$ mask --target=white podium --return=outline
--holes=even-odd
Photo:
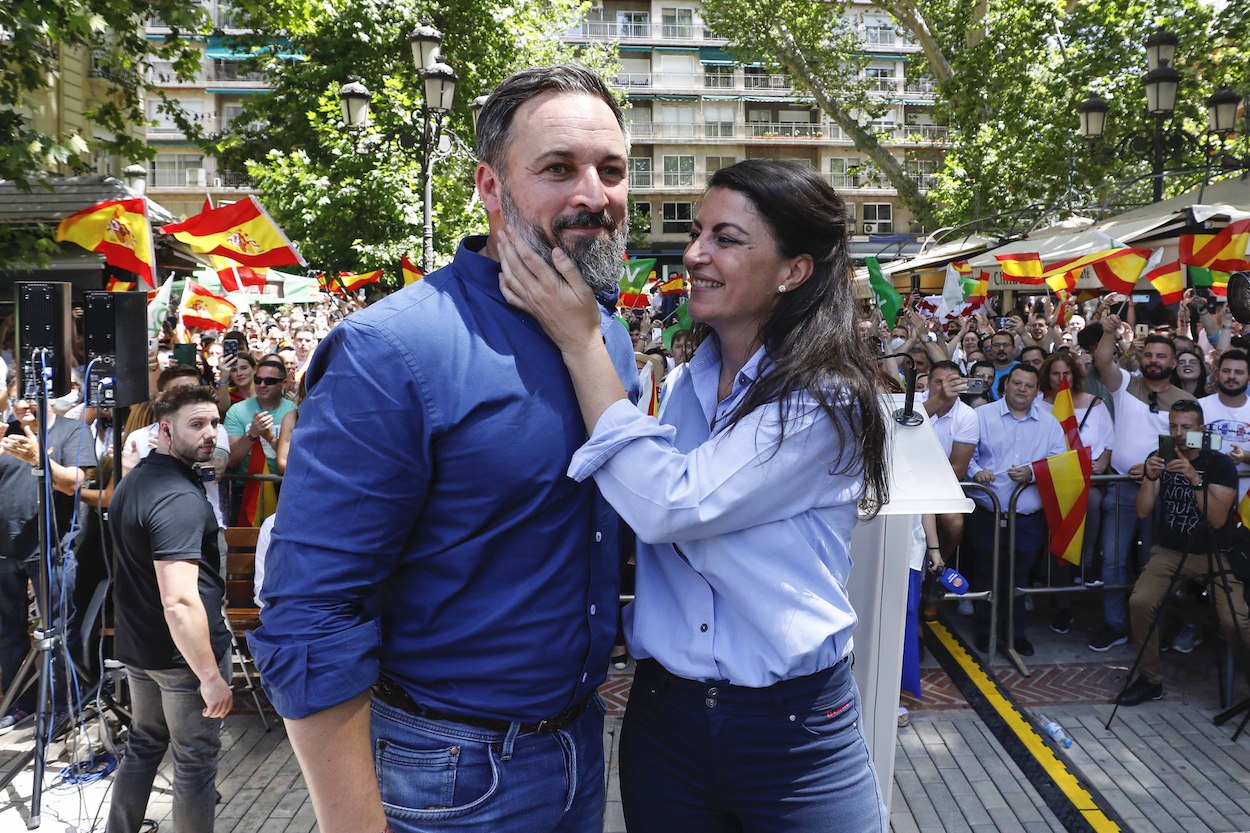
[[[855,677],[862,696],[863,728],[888,808],[891,798],[908,584],[909,558],[916,515],[931,513],[971,513],[974,503],[964,495],[918,398],[914,409],[925,421],[917,426],[902,426],[892,419],[890,501],[871,522],[858,524],[852,538],[852,567],[847,590],[859,620],[854,633]],[[883,406],[891,413],[903,407],[903,394],[882,396]]]

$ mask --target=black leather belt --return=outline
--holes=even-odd
[[[419,704],[399,685],[386,677],[381,677],[372,687],[373,695],[385,703],[414,716],[432,720],[454,722],[494,731],[508,731],[513,722],[502,719],[448,713]],[[520,723],[519,732],[524,733],[538,733],[558,731],[572,724],[585,710],[590,702],[586,699],[549,718],[536,722]]]

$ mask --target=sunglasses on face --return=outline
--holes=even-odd
[[[255,377],[254,382],[255,384],[264,386],[281,384],[285,379],[274,377]]]

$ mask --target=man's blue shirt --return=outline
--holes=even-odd
[[[262,625],[250,639],[270,700],[284,717],[299,719],[364,692],[383,671],[423,706],[461,715],[529,721],[544,719],[589,696],[604,678],[617,623],[619,566],[628,532],[591,482],[577,483],[564,473],[587,435],[567,371],[557,350],[534,319],[505,304],[498,287],[499,264],[477,252],[484,238],[464,240],[452,264],[343,321],[320,345],[307,372],[308,394],[301,406],[264,579]],[[638,377],[628,333],[605,311],[600,325],[620,377],[635,399]]]

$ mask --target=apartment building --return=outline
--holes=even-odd
[[[626,113],[633,140],[630,162],[630,191],[641,214],[650,218],[652,249],[636,254],[658,254],[665,271],[682,271],[678,255],[684,246],[698,198],[711,172],[745,158],[781,158],[803,162],[822,172],[846,199],[856,234],[852,249],[853,255],[879,254],[884,260],[912,248],[899,240],[892,246],[882,239],[922,232],[896,191],[835,123],[828,120],[810,97],[795,89],[790,77],[738,62],[726,51],[727,41],[714,35],[703,23],[696,0],[598,0],[583,24],[566,34],[570,43],[617,40],[621,70],[615,82],[626,93],[630,106]],[[865,70],[874,92],[888,108],[885,115],[870,122],[882,142],[924,188],[941,161],[947,139],[946,128],[932,122],[933,88],[930,81],[907,81],[904,68],[920,47],[901,33],[888,16],[866,3],[856,3],[851,12],[871,60]]]
[[[852,255],[874,254],[885,260],[915,249],[899,237],[921,232],[897,193],[850,139],[783,75],[738,62],[726,50],[727,40],[714,36],[702,22],[698,0],[598,0],[583,23],[564,35],[570,44],[609,40],[618,42],[621,70],[615,82],[626,94],[633,145],[630,161],[630,188],[637,207],[650,221],[650,246],[630,253],[659,256],[662,272],[681,271],[680,258],[698,198],[711,171],[743,159],[761,157],[799,160],[822,172],[847,200],[855,228]],[[920,49],[883,13],[866,3],[855,3],[851,12],[871,60],[865,71],[887,111],[871,124],[882,142],[924,187],[942,159],[947,129],[932,122],[932,83],[906,79],[906,64]],[[252,191],[244,173],[222,169],[187,140],[154,99],[149,102],[148,142],[158,151],[149,171],[148,193],[175,212],[197,212],[207,192],[230,200]],[[176,98],[211,133],[239,116],[245,97],[266,92],[262,75],[242,71],[241,56],[213,39],[206,41],[201,73],[193,81],[174,81],[171,67],[155,67],[152,80]],[[232,8],[221,0],[202,0],[219,27],[232,30]],[[153,19],[148,37],[159,37],[169,30]]]
[[[189,140],[169,115],[160,111],[160,97],[150,96],[146,103],[149,124],[146,129],[147,143],[156,150],[156,157],[149,162],[147,194],[176,214],[194,215],[201,209],[206,195],[211,194],[214,199],[235,200],[255,192],[246,178],[246,172],[226,170]],[[232,50],[219,37],[196,40],[203,53],[199,74],[188,80],[177,80],[172,65],[154,64],[148,81],[179,102],[184,111],[209,134],[222,130],[239,116],[247,97],[267,92],[268,88],[262,73],[245,71],[243,62],[247,55]],[[216,0],[201,0],[216,27],[227,33],[238,31],[230,4]],[[151,39],[163,38],[170,30],[158,17],[148,21],[147,36]]]

